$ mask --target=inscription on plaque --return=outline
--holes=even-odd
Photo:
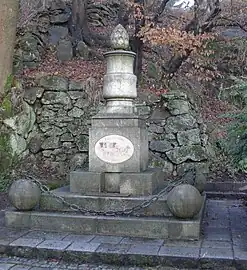
[[[124,162],[131,158],[134,152],[134,147],[131,141],[125,137],[124,136],[116,135],[109,135],[100,139],[95,145],[95,152],[98,158],[105,162],[115,164]]]

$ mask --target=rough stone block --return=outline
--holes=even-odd
[[[94,193],[101,193],[104,188],[104,173],[94,172],[74,171],[70,173],[70,192],[81,193],[81,194]]]

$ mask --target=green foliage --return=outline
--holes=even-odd
[[[9,134],[5,133],[0,133],[0,161],[1,159],[0,168],[0,191],[1,191],[5,190],[8,185],[9,181],[7,180],[13,160],[12,153],[11,155],[12,150],[10,144],[10,139]]]
[[[12,155],[12,150],[10,142],[10,135],[8,131],[7,130],[3,130],[3,126],[0,125],[0,180],[0,191],[2,191],[6,190],[9,185],[10,181],[10,174],[16,159],[16,157]],[[14,79],[13,75],[9,75],[7,79],[4,87],[5,91],[5,95],[2,99],[2,101],[0,104],[1,114],[4,118],[13,116],[13,108],[10,96],[10,92],[13,85]]]
[[[13,84],[14,80],[14,77],[11,73],[7,78],[4,88],[6,92],[7,91],[8,92],[11,88]]]
[[[226,138],[222,141],[222,145],[229,155],[238,170],[247,171],[247,108],[244,108],[241,112],[237,113],[230,113],[223,116],[225,117],[232,120],[228,125]]]
[[[242,76],[240,77],[230,76],[230,78],[233,82],[233,85],[229,87],[223,88],[220,89],[219,96],[218,94],[219,99],[226,100],[237,106],[241,108],[244,108],[247,104],[247,77]]]

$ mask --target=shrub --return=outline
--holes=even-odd
[[[227,134],[225,138],[223,139],[222,143],[223,147],[229,155],[237,169],[241,170],[242,171],[247,171],[247,107],[245,107],[241,112],[235,113],[230,113],[223,116],[231,120],[231,121],[228,125],[227,130]]]
[[[229,87],[223,88],[221,88],[218,97],[221,99],[226,100],[231,103],[242,109],[243,108],[246,106],[247,106],[247,77],[242,76],[240,77],[230,76],[230,78],[233,82],[233,85]]]

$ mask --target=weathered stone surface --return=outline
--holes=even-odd
[[[37,51],[35,50],[36,51],[31,52],[33,51],[23,51],[22,57],[24,62],[34,62],[41,57],[40,56],[38,49]]]
[[[169,111],[172,115],[178,115],[185,114],[190,112],[190,106],[188,101],[184,100],[178,100],[180,99],[176,100],[177,99],[173,100],[170,100],[170,101],[167,106],[167,107]]]
[[[151,132],[155,133],[160,134],[164,132],[164,128],[161,126],[157,126],[159,125],[153,123],[149,125],[148,130],[150,132]]]
[[[15,117],[5,119],[4,122],[4,124],[10,127],[19,135],[23,136],[23,137],[27,136],[28,132],[30,132],[33,128],[34,124],[36,120],[36,116],[33,110],[34,109],[27,104],[29,103],[23,102],[23,108],[22,112],[18,115],[13,116]]]
[[[184,145],[199,144],[201,143],[200,132],[200,130],[198,129],[190,129],[192,130],[182,131],[178,132],[177,135],[177,139],[179,143],[179,145]]]
[[[170,101],[175,99],[176,101],[176,99],[183,100],[187,100],[188,98],[187,94],[182,91],[171,91],[173,92],[169,92],[161,95],[162,99],[163,100],[167,102],[171,102]]]
[[[47,106],[44,105],[42,108],[41,113],[40,111],[40,115],[43,119],[50,118],[55,118],[56,114],[56,113],[55,111],[51,109]]]
[[[49,30],[49,40],[51,44],[56,45],[57,45],[58,41],[61,39],[66,37],[67,35],[68,37],[68,29],[67,27],[59,26],[52,26]]]
[[[37,98],[41,98],[43,94],[44,90],[43,88],[39,87],[34,87],[26,89],[24,95],[24,99],[30,104],[34,104]]]
[[[181,115],[170,117],[167,120],[167,124],[166,122],[165,129],[166,133],[177,133],[178,131],[182,131],[194,128],[196,127],[196,120],[193,116],[189,114],[184,114],[186,115]]]
[[[172,133],[167,133],[169,134],[164,134],[163,138],[164,136],[164,139],[171,140],[176,140],[176,135]]]
[[[86,162],[88,158],[88,155],[85,153],[78,153],[74,155],[71,159],[69,165],[71,171],[72,171],[83,168],[84,167]]]
[[[88,151],[89,147],[89,137],[86,135],[79,135],[81,136],[77,136],[76,139],[76,144],[78,148],[79,151]]]
[[[67,91],[68,89],[68,79],[63,77],[57,76],[45,76],[40,79],[39,84],[42,87],[46,90],[59,91]]]
[[[177,186],[170,191],[167,197],[167,203],[170,210],[172,212],[175,217],[188,219],[186,218],[192,218],[199,213],[200,209],[201,210],[203,199],[201,195],[197,189],[191,185],[186,184]]]
[[[177,147],[172,150],[168,151],[166,154],[167,156],[173,163],[178,164],[182,163],[188,160],[196,161],[200,161],[207,160],[208,156],[205,150],[206,149],[199,145],[190,145],[192,146],[187,146]]]
[[[21,40],[20,45],[19,43],[20,48],[26,52],[33,52],[37,51],[38,41],[37,37],[36,37],[31,33],[26,33]]]
[[[72,59],[73,57],[73,49],[72,44],[70,40],[60,40],[57,47],[57,59],[62,62],[64,61],[68,61]]]
[[[39,125],[39,127],[42,132],[46,132],[51,129],[51,124],[45,121],[41,121],[43,122]]]
[[[173,146],[166,140],[154,140],[150,142],[149,148],[154,151],[158,152],[162,152],[163,153],[172,149],[173,149]]]
[[[70,117],[79,118],[84,115],[84,111],[79,108],[75,107],[73,109],[68,112],[68,116]]]
[[[69,85],[69,90],[71,91],[75,91],[75,92],[76,99],[78,95],[78,98],[81,97],[79,93],[81,93],[81,91],[84,91],[84,83],[85,82],[81,81],[70,80]],[[71,95],[74,93],[69,92],[69,95]],[[73,98],[72,95],[71,98]]]
[[[201,134],[201,142],[204,147],[206,147],[208,143],[209,136],[206,134]]]
[[[13,182],[13,183],[10,188],[9,193],[9,198],[11,203],[16,209],[21,210],[32,210],[38,203],[40,199],[41,193],[40,189],[39,188],[36,184],[29,180],[23,179]]]
[[[163,165],[162,170],[165,174],[166,175],[171,175],[174,169],[174,165],[170,162],[166,160],[165,159]]]
[[[191,170],[195,170],[194,169],[200,173],[206,174],[209,173],[209,166],[207,162],[188,162],[184,163],[177,165],[177,170],[178,176],[180,176],[184,175],[187,171]]]
[[[44,135],[47,136],[59,136],[65,133],[66,131],[66,129],[65,128],[61,128],[56,126],[51,126],[51,129],[47,130],[49,131],[44,132]]]
[[[59,137],[49,137],[47,138],[46,138],[42,144],[42,149],[54,149],[59,147]]]
[[[80,57],[81,56],[84,60],[88,60],[89,58],[89,49],[87,45],[82,41],[79,41],[77,47],[77,51]]]
[[[65,141],[72,141],[73,143],[74,139],[74,137],[70,134],[72,133],[64,133],[60,138],[60,139],[62,142]]]
[[[68,22],[70,15],[69,13],[59,13],[61,14],[51,15],[50,18],[50,22],[53,24],[59,24]]]
[[[88,99],[82,98],[80,98],[76,101],[75,106],[75,107],[82,108],[80,109],[85,109],[89,107],[90,105],[90,101],[89,103]]]
[[[44,104],[61,104],[65,106],[65,108],[71,108],[72,106],[71,101],[67,93],[63,92],[60,92],[46,91],[43,96],[42,100],[40,101]]]
[[[30,152],[34,154],[38,153],[41,149],[42,141],[41,137],[38,135],[36,136],[31,138],[28,144],[28,148]]]
[[[15,133],[12,133],[10,136],[10,143],[13,155],[15,155],[20,156],[25,154],[25,150],[27,149],[27,145],[26,140],[22,137]]]

